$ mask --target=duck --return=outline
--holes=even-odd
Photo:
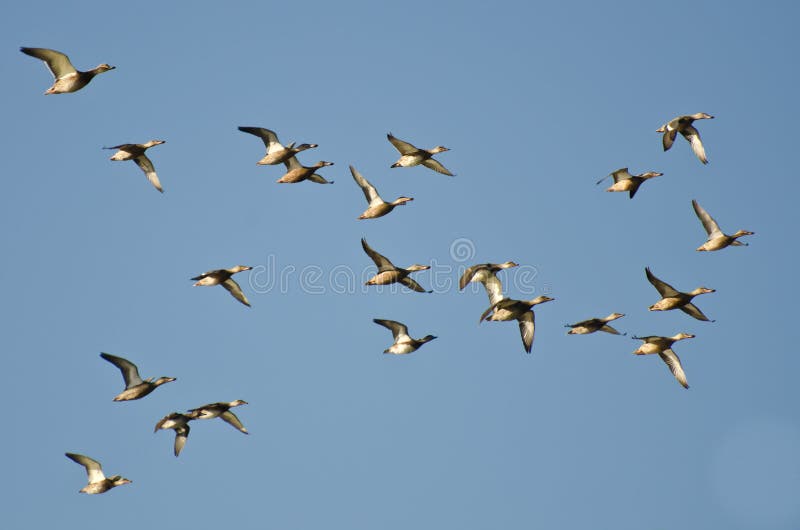
[[[424,344],[437,338],[436,336],[428,335],[419,339],[415,339],[409,336],[407,326],[399,322],[393,320],[377,319],[373,319],[373,322],[386,328],[392,332],[394,340],[393,344],[382,353],[387,354],[408,354],[414,352]]]
[[[697,216],[700,220],[708,236],[707,239],[696,251],[716,251],[731,246],[746,246],[749,244],[736,240],[744,236],[754,235],[754,232],[743,230],[739,230],[733,234],[729,235],[724,234],[717,223],[699,204],[696,200],[692,200],[692,206]]]
[[[430,293],[433,291],[427,291],[414,280],[410,278],[409,274],[417,271],[430,269],[430,266],[415,264],[405,269],[394,266],[391,261],[371,248],[363,237],[361,240],[363,250],[373,261],[378,268],[378,272],[364,284],[367,285],[385,285],[395,283],[399,283],[417,292]]]
[[[698,131],[693,125],[694,121],[702,119],[713,119],[714,116],[701,112],[695,114],[679,116],[662,125],[656,132],[663,133],[662,141],[664,152],[671,148],[677,134],[679,131],[690,143],[693,151],[697,157],[703,164],[707,164],[708,160]]]
[[[658,354],[667,365],[678,382],[685,388],[689,388],[686,377],[679,358],[672,348],[674,342],[695,337],[695,335],[681,332],[671,337],[655,336],[643,336],[645,337],[633,336],[632,338],[638,340],[642,340],[643,344],[636,350],[632,353],[639,355]]]
[[[148,148],[166,143],[164,140],[151,140],[143,144],[122,144],[110,147],[105,147],[102,149],[116,149],[120,150],[109,158],[113,161],[120,161],[133,160],[145,174],[149,181],[159,192],[163,193],[163,189],[153,165],[151,161],[144,153]]]
[[[192,419],[212,419],[218,417],[232,426],[239,431],[245,434],[250,434],[235,414],[228,409],[248,404],[245,400],[238,399],[231,402],[220,402],[208,404],[188,411],[189,415]]]
[[[535,315],[533,310],[533,306],[555,300],[556,299],[541,295],[529,301],[505,298],[489,307],[480,317],[479,323],[485,320],[490,321],[503,321],[518,320],[521,336],[525,351],[529,354],[531,353],[535,329]]]
[[[663,173],[650,171],[636,175],[630,174],[628,168],[626,167],[617,170],[597,181],[598,186],[604,180],[610,176],[614,179],[614,184],[605,190],[608,192],[620,192],[629,191],[629,199],[632,199],[644,181],[653,178],[658,177],[663,175]]]
[[[288,171],[276,182],[280,183],[298,183],[307,180],[320,184],[333,184],[335,181],[329,181],[314,172],[322,167],[334,165],[334,162],[320,161],[312,166],[304,166],[293,156],[284,162]]]
[[[496,273],[502,270],[519,266],[516,262],[511,261],[507,261],[499,264],[487,263],[473,265],[467,268],[459,279],[459,290],[463,290],[470,282],[479,282],[484,286],[491,305],[498,303],[504,298],[502,287],[502,282],[497,278]]]
[[[248,307],[252,307],[236,281],[231,278],[234,274],[253,269],[249,266],[238,265],[228,269],[220,269],[208,271],[190,279],[197,282],[192,286],[212,286],[220,284],[237,300]]]
[[[189,422],[196,418],[191,415],[186,415],[178,412],[174,412],[167,415],[158,422],[155,426],[154,433],[161,429],[172,429],[175,431],[174,450],[174,456],[178,457],[185,445],[190,431]]]
[[[623,317],[624,317],[624,314],[615,312],[603,318],[593,318],[578,322],[574,324],[568,324],[564,326],[571,328],[566,334],[589,334],[597,331],[601,331],[612,334],[619,335],[621,333],[607,323]]]
[[[379,218],[388,214],[397,206],[403,205],[408,202],[415,199],[403,196],[390,203],[385,202],[380,196],[374,186],[368,181],[351,165],[349,167],[352,175],[355,181],[362,190],[368,203],[368,208],[358,218],[358,220]]]
[[[260,165],[276,165],[284,162],[298,153],[305,150],[318,147],[318,145],[305,143],[295,146],[294,141],[286,146],[281,144],[275,132],[265,128],[260,127],[240,126],[237,130],[257,136],[262,139],[266,148],[266,155],[255,164]]]
[[[75,68],[66,54],[52,49],[42,48],[21,47],[20,52],[44,61],[48,69],[54,77],[54,84],[43,94],[47,95],[76,92],[84,87],[97,75],[117,68],[104,63],[88,71],[80,71]]]
[[[390,168],[403,167],[412,167],[420,164],[439,173],[450,176],[456,176],[439,162],[431,157],[435,154],[450,150],[443,146],[437,146],[430,150],[420,149],[409,143],[397,138],[390,133],[387,134],[388,141],[400,152],[401,156],[398,161],[391,165]]]
[[[88,478],[88,484],[80,490],[80,493],[93,494],[101,494],[115,487],[132,483],[132,481],[119,475],[115,475],[107,478],[103,473],[101,464],[97,461],[87,456],[75,453],[67,453],[64,455],[75,462],[85,467]]]
[[[137,366],[128,360],[105,352],[101,352],[100,356],[117,367],[121,372],[126,386],[125,390],[112,399],[115,401],[124,401],[141,399],[149,394],[163,384],[175,381],[177,378],[169,377],[159,377],[158,379],[150,378],[146,380],[142,380],[139,374]]]
[[[704,315],[702,311],[690,302],[696,295],[711,293],[715,292],[715,289],[700,287],[686,293],[678,291],[670,285],[654,276],[648,266],[645,269],[648,281],[655,287],[663,298],[649,307],[649,311],[662,311],[678,309],[698,320],[714,322]]]

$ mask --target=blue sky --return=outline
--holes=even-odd
[[[0,197],[6,283],[1,305],[6,431],[0,446],[11,462],[0,490],[12,527],[140,528],[142,523],[200,528],[363,529],[797,528],[800,524],[800,427],[796,375],[800,366],[793,338],[798,183],[793,167],[798,7],[790,2],[546,3],[409,2],[397,4],[307,2],[200,6],[154,5],[136,9],[97,2],[19,4],[1,20],[5,187]],[[502,274],[509,297],[554,296],[538,310],[533,355],[524,354],[515,323],[476,324],[488,301],[481,290],[454,288],[461,269],[471,263],[509,260],[524,266]],[[257,138],[237,131],[239,125],[271,127],[282,140],[320,144],[300,156],[301,162],[334,161],[321,173],[335,185],[277,185],[283,168],[255,166],[264,149]],[[172,432],[151,433],[154,423],[170,412],[234,398],[250,402],[236,411],[252,435],[244,436],[218,420],[195,424],[181,458],[172,456]],[[118,67],[75,94],[43,97],[52,80],[43,64],[18,52],[19,45],[63,50],[81,70],[106,62]],[[414,277],[434,295],[363,287],[372,265],[358,243],[361,237],[400,266],[433,264]],[[679,289],[716,288],[696,303],[715,323],[698,322],[679,312],[648,313],[658,295],[645,279],[644,266]],[[133,360],[145,377],[167,375],[178,379],[139,402],[113,403],[123,383],[117,370],[98,356],[102,350]],[[630,335],[671,335],[681,330],[698,336],[675,345],[692,388],[683,390],[656,356],[636,357]],[[665,154],[655,129],[674,116],[707,111],[717,118],[698,123],[711,162],[703,167],[682,138]],[[388,131],[423,148],[443,144],[452,150],[436,157],[458,176],[445,177],[424,168],[388,169],[399,155],[385,139]],[[729,231],[751,229],[750,247],[695,253],[706,237],[690,206],[695,198]],[[166,193],[156,193],[132,162],[110,162],[102,146],[166,139],[150,153]],[[88,454],[134,483],[94,497],[78,495],[86,476],[65,451]],[[366,205],[347,168],[352,163],[388,200],[405,194],[416,200],[375,221],[356,221]],[[220,288],[191,288],[190,276],[237,263],[256,268],[237,277],[253,307],[245,308]],[[439,336],[410,357],[382,355],[392,336],[372,318],[402,320],[414,336]],[[665,174],[643,186],[633,201],[594,182],[623,166]],[[615,324],[629,336],[567,336],[564,324],[615,311],[627,314]]]

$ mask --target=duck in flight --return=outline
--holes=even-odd
[[[239,285],[232,277],[234,274],[253,269],[249,266],[238,265],[228,269],[219,269],[206,272],[190,279],[197,282],[192,286],[205,286],[222,285],[236,299],[250,308],[250,304]]]
[[[679,333],[671,337],[656,336],[632,337],[633,339],[642,340],[643,344],[633,353],[639,355],[658,354],[663,361],[665,362],[676,379],[684,388],[689,389],[686,377],[679,358],[672,348],[674,342],[681,340],[695,337],[695,335],[684,333]]]
[[[245,434],[250,434],[235,414],[229,410],[231,408],[248,404],[246,401],[238,399],[231,402],[220,402],[208,404],[188,411],[188,415],[193,419],[212,419],[218,417],[232,426],[239,431]]]
[[[436,336],[428,335],[420,339],[415,339],[409,336],[407,326],[399,322],[393,320],[373,319],[373,322],[390,330],[393,334],[394,342],[390,347],[386,349],[383,353],[388,354],[408,354],[414,352],[426,343],[437,338]]]
[[[685,313],[701,321],[712,321],[704,315],[702,311],[691,302],[694,297],[701,294],[712,293],[716,290],[704,287],[699,287],[689,292],[684,293],[675,289],[670,285],[654,276],[647,266],[645,270],[648,281],[657,289],[662,299],[649,307],[649,311],[663,311],[675,309],[679,309]]]
[[[133,363],[124,358],[102,352],[100,356],[117,367],[121,372],[126,386],[124,391],[113,398],[113,401],[124,401],[140,399],[146,396],[152,392],[158,387],[163,384],[175,381],[177,378],[169,377],[149,378],[146,380],[142,380],[139,374],[137,366]]]
[[[65,456],[84,467],[87,473],[88,479],[88,484],[80,490],[81,493],[92,494],[101,494],[115,487],[131,483],[132,481],[119,475],[115,475],[107,478],[104,474],[102,470],[101,464],[97,461],[84,455],[73,453],[65,453]]]
[[[399,139],[388,133],[387,137],[391,144],[400,152],[401,156],[398,161],[391,165],[390,168],[403,167],[412,167],[420,164],[439,173],[450,176],[455,176],[438,161],[432,158],[434,154],[450,150],[441,145],[429,150],[424,149],[420,149],[409,143]]]
[[[692,206],[697,216],[700,220],[707,234],[707,240],[695,250],[700,251],[716,251],[731,246],[746,246],[749,244],[738,241],[738,238],[750,235],[754,235],[754,232],[743,230],[739,230],[733,234],[729,235],[724,234],[717,223],[699,204],[696,200],[692,200]]]
[[[256,163],[259,165],[274,165],[284,163],[291,157],[302,151],[309,149],[318,147],[318,145],[305,143],[295,146],[294,141],[286,146],[281,144],[275,132],[265,128],[258,127],[240,126],[237,130],[254,135],[261,138],[266,148],[266,155]]]
[[[361,240],[363,250],[373,261],[378,268],[378,272],[370,279],[364,285],[385,285],[395,283],[399,283],[417,292],[429,293],[433,291],[427,291],[408,275],[413,272],[430,269],[430,266],[414,264],[406,269],[397,267],[387,258],[371,248],[363,237]]]
[[[83,88],[97,75],[116,68],[105,63],[103,63],[88,71],[79,71],[72,64],[68,56],[55,50],[43,48],[20,47],[20,52],[44,61],[48,69],[54,77],[54,84],[43,94],[48,95],[74,92]]]
[[[145,152],[148,148],[165,143],[165,140],[152,140],[142,144],[122,144],[111,147],[104,147],[104,149],[116,149],[120,150],[109,158],[113,161],[120,161],[133,160],[137,165],[145,174],[149,181],[159,192],[163,193],[163,189],[160,182],[151,160],[146,156]]]
[[[532,307],[540,304],[555,300],[547,296],[539,296],[530,301],[518,300],[507,298],[503,299],[489,307],[480,317],[479,323],[484,320],[491,321],[503,321],[518,320],[519,327],[524,348],[527,353],[531,353],[535,329],[535,314]]]
[[[672,146],[677,134],[680,133],[691,145],[693,151],[699,160],[704,164],[708,163],[704,147],[700,137],[699,131],[693,125],[694,121],[702,119],[712,119],[715,117],[701,112],[690,115],[685,115],[676,117],[660,127],[656,132],[663,133],[662,142],[664,151],[669,150]]]
[[[649,179],[664,175],[658,172],[647,172],[637,175],[630,174],[627,167],[617,170],[597,181],[598,186],[604,180],[610,176],[614,179],[614,184],[605,190],[608,192],[620,192],[629,191],[629,199],[632,199],[643,182]]]
[[[375,187],[354,168],[351,164],[349,167],[352,175],[355,181],[362,190],[368,203],[368,208],[357,219],[371,219],[381,217],[388,214],[397,206],[404,205],[405,203],[413,200],[413,198],[402,196],[390,203],[383,200],[378,193]]]

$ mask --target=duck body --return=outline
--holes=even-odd
[[[306,180],[320,184],[331,184],[335,181],[328,181],[314,171],[326,166],[334,165],[333,162],[320,161],[313,165],[308,167],[301,165],[294,155],[284,162],[288,171],[276,182],[280,183],[298,183]]]
[[[163,188],[158,177],[151,160],[146,156],[145,151],[151,147],[167,143],[163,140],[152,140],[142,144],[122,144],[111,147],[104,147],[104,149],[118,149],[118,152],[111,156],[109,160],[116,161],[122,161],[133,160],[144,173],[150,182],[158,191],[163,193]]]
[[[250,304],[238,283],[232,277],[234,274],[253,269],[249,266],[238,265],[228,269],[220,269],[208,271],[190,279],[197,282],[192,286],[208,286],[221,285],[237,300],[250,308]]]
[[[626,315],[619,313],[613,313],[603,318],[593,318],[578,322],[574,324],[569,324],[565,327],[573,328],[566,334],[588,334],[600,331],[612,334],[618,335],[621,333],[607,323],[610,322]]]
[[[705,113],[697,113],[690,115],[685,115],[676,117],[660,127],[656,132],[663,133],[662,142],[664,151],[668,150],[672,147],[675,137],[679,132],[690,144],[693,151],[697,157],[703,164],[707,164],[708,162],[704,148],[699,132],[693,125],[694,121],[702,119],[712,119],[715,117]]]
[[[103,359],[115,365],[121,372],[126,386],[125,390],[112,399],[115,401],[124,401],[140,399],[148,395],[161,385],[166,383],[175,381],[177,378],[169,377],[159,377],[158,379],[150,378],[143,381],[139,375],[137,366],[126,359],[103,352],[100,355]]]
[[[484,320],[491,321],[505,321],[518,320],[519,327],[524,348],[527,353],[531,353],[535,330],[535,314],[533,310],[533,306],[555,300],[546,296],[539,296],[532,300],[528,301],[506,298],[490,306],[481,316],[479,322]]]
[[[739,230],[733,234],[727,235],[723,233],[715,219],[708,214],[699,204],[696,200],[692,200],[693,209],[701,222],[707,234],[707,240],[695,250],[700,251],[715,251],[720,250],[729,246],[747,246],[747,243],[739,242],[738,238],[745,236],[754,235],[754,232],[743,230]]]
[[[403,324],[397,321],[380,319],[373,319],[373,322],[386,328],[393,332],[394,343],[382,353],[387,354],[408,354],[414,352],[426,343],[437,338],[436,336],[428,335],[420,339],[413,339],[408,333],[408,328]]]
[[[88,71],[78,71],[71,63],[67,55],[52,49],[21,47],[20,52],[44,61],[54,78],[54,83],[45,93],[45,95],[75,92],[83,88],[98,74],[114,69],[116,67],[103,63]]]
[[[65,456],[84,467],[87,473],[88,480],[88,484],[79,491],[88,494],[101,494],[115,487],[133,482],[119,475],[112,476],[107,478],[104,474],[102,470],[101,464],[97,461],[84,455],[73,453],[65,453]]]
[[[305,150],[318,147],[318,144],[309,144],[305,143],[295,146],[294,142],[285,146],[281,144],[275,132],[271,130],[259,127],[254,127],[240,126],[237,130],[258,136],[264,143],[267,151],[264,157],[257,162],[258,165],[275,165],[285,163],[288,159]]]
[[[645,336],[641,337],[635,336],[631,338],[644,341],[633,353],[637,355],[643,355],[658,354],[661,359],[665,362],[676,379],[684,388],[688,389],[689,387],[680,359],[672,349],[672,345],[677,341],[695,337],[695,335],[684,333],[679,333],[671,337],[659,336]]]
[[[387,258],[374,250],[369,246],[363,237],[361,240],[363,250],[373,261],[378,268],[378,272],[364,284],[367,285],[385,285],[395,283],[399,283],[417,292],[425,292],[429,293],[433,291],[427,291],[414,280],[409,275],[413,272],[430,269],[430,266],[414,264],[406,269],[397,267]]]
[[[703,287],[699,287],[689,292],[681,292],[654,276],[647,266],[645,270],[648,281],[657,289],[662,299],[649,307],[649,311],[662,311],[678,309],[701,321],[712,321],[702,313],[702,311],[691,302],[694,297],[701,294],[712,293],[716,290]]]
[[[438,161],[432,158],[437,153],[448,151],[449,149],[443,146],[437,146],[430,150],[420,149],[409,143],[399,139],[388,133],[387,138],[394,147],[399,151],[401,155],[397,162],[391,165],[390,168],[403,167],[412,167],[418,165],[422,165],[442,174],[450,176],[455,176]]]

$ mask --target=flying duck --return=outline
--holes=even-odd
[[[118,149],[119,151],[112,156],[109,160],[118,161],[133,160],[145,174],[149,181],[158,191],[163,193],[164,192],[151,160],[146,156],[145,152],[148,148],[165,143],[165,140],[152,140],[142,144],[122,144],[111,147],[104,147],[104,149]]]
[[[106,353],[100,353],[101,357],[116,366],[121,372],[126,386],[125,390],[112,399],[115,401],[124,401],[140,399],[146,396],[152,392],[159,386],[166,383],[175,381],[177,378],[169,377],[159,377],[158,379],[150,378],[146,380],[142,380],[139,374],[137,366],[133,363],[124,358]]]
[[[96,75],[106,72],[116,67],[103,63],[88,71],[78,71],[71,63],[68,56],[53,49],[21,47],[20,52],[44,61],[48,69],[54,77],[54,84],[44,93],[45,95],[75,92],[86,86]]]

